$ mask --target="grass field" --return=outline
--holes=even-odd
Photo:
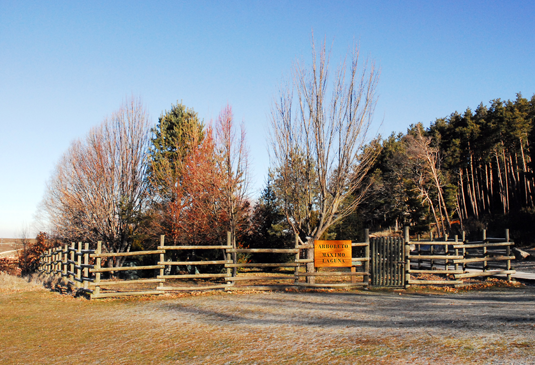
[[[183,294],[174,296],[89,301],[43,290],[40,285],[0,274],[0,364],[150,364],[173,363],[185,364],[286,363],[370,363],[435,363],[454,364],[503,362],[510,363],[535,363],[535,328],[534,287],[496,287],[472,293],[367,291],[232,293]]]

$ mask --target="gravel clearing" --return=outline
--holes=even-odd
[[[535,363],[535,287],[495,288],[476,292],[436,294],[379,291],[318,293],[272,292],[249,294],[225,294],[206,296],[196,296],[138,303],[135,308],[137,320],[150,320],[173,331],[178,327],[187,333],[192,342],[180,351],[170,352],[167,359],[184,360],[195,363],[268,363],[273,361],[295,363],[495,363],[519,364]],[[198,337],[202,338],[203,346],[212,349],[209,355],[197,347]]]

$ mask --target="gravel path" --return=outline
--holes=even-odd
[[[210,363],[261,363],[284,359],[290,362],[323,363],[510,363],[535,363],[535,287],[493,289],[457,294],[432,294],[388,292],[293,293],[289,292],[274,292],[240,295],[224,294],[148,302],[136,307],[136,316],[162,324],[177,323],[182,330],[204,338],[206,346],[217,346],[217,341],[237,341],[233,353],[223,352],[210,355]],[[203,363],[209,359],[201,357],[190,361]]]

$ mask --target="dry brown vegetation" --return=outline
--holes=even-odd
[[[93,301],[58,295],[19,278],[11,278],[15,290],[0,291],[0,349],[0,362],[7,364],[24,363],[108,363],[112,364],[141,363],[209,363],[214,364],[255,363],[439,363],[455,364],[503,362],[510,363],[530,363],[535,361],[535,309],[532,304],[535,292],[533,287],[512,288],[496,286],[482,291],[451,293],[432,291],[342,291],[203,293]],[[7,279],[0,276],[2,288]]]

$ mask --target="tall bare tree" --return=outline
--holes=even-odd
[[[450,215],[444,195],[444,187],[446,184],[440,168],[440,161],[439,148],[431,146],[431,137],[427,137],[423,135],[423,126],[419,123],[415,129],[415,134],[407,134],[404,139],[407,150],[407,158],[412,170],[411,178],[415,185],[423,202],[429,206],[436,224],[438,233],[444,235],[449,232],[451,228]]]
[[[246,213],[245,206],[247,202],[248,185],[249,181],[248,176],[249,167],[248,160],[248,149],[246,143],[246,134],[243,125],[240,128],[239,133],[237,133],[231,106],[227,105],[221,112],[215,124],[215,134],[216,146],[219,162],[219,170],[221,174],[221,202],[223,210],[226,213],[229,224],[232,240],[235,244],[237,234],[238,224]]]
[[[100,240],[109,252],[124,252],[130,250],[133,238],[142,222],[148,200],[148,194],[146,174],[146,161],[149,139],[149,128],[148,115],[140,100],[132,98],[124,103],[122,107],[109,118],[105,119],[101,125],[92,129],[84,140],[74,141],[57,165],[54,173],[48,184],[43,203],[43,207],[54,234],[67,241],[84,241],[95,242]]]
[[[364,149],[376,102],[376,88],[378,80],[378,72],[373,62],[365,62],[361,68],[358,46],[352,51],[340,65],[330,83],[329,58],[325,43],[317,53],[313,40],[312,61],[310,69],[298,62],[295,66],[291,85],[285,88],[273,105],[271,117],[271,156],[276,179],[275,183],[289,223],[302,244],[305,237],[310,242],[321,237],[330,226],[352,213],[365,195],[364,178],[375,156],[373,149]],[[307,271],[313,271],[313,263]],[[307,253],[313,256],[313,249]]]

